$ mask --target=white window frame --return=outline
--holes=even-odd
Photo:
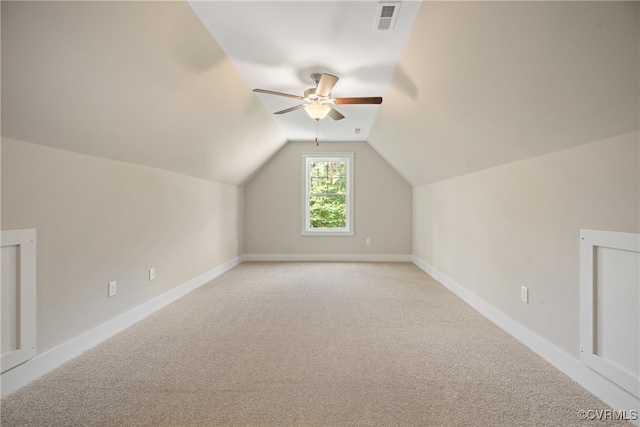
[[[354,201],[353,193],[354,171],[354,152],[349,153],[301,153],[303,190],[302,199],[302,226],[301,235],[310,236],[354,236]],[[346,205],[346,226],[343,228],[311,228],[309,225],[310,221],[309,200],[311,183],[310,172],[310,164],[317,161],[336,162],[346,162],[346,193],[345,197]]]

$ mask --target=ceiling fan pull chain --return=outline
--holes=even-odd
[[[319,146],[318,137],[318,126],[319,120],[316,120],[316,133],[315,138],[316,146]]]

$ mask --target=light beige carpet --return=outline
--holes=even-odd
[[[558,426],[632,425],[614,421],[580,421],[577,411],[610,408],[469,307],[432,278],[410,263],[244,263],[3,400],[1,408],[2,427],[19,426]]]

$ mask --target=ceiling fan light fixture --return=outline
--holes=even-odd
[[[329,106],[321,103],[312,103],[304,107],[306,111],[311,118],[315,120],[320,120],[326,117],[331,109]]]

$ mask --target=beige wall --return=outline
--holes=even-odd
[[[3,138],[1,147],[2,195],[1,226],[3,230],[29,228],[37,228],[37,346],[41,353],[233,259],[242,253],[243,188],[186,176],[175,173]],[[108,281],[117,280],[117,296],[107,298]],[[156,267],[156,280],[148,281],[149,267]]]
[[[310,142],[287,144],[254,178],[245,188],[245,253],[252,254],[394,254],[410,255],[411,251],[411,187],[365,142],[342,143],[334,142],[321,143],[319,147]],[[302,198],[302,183],[301,156],[302,152],[354,152],[355,235],[347,237],[301,236]],[[371,238],[371,246],[365,246],[365,238]]]
[[[160,170],[2,138],[2,229],[36,228],[38,232],[38,348],[41,353],[242,254],[412,254],[514,319],[577,357],[579,331],[578,233],[580,228],[640,232],[640,189],[638,132],[412,189],[397,173],[367,143],[288,143],[244,189]],[[355,152],[355,237],[301,236],[301,152],[318,151]],[[107,281],[118,280],[118,296],[107,299]],[[518,301],[521,284],[530,288],[530,304]],[[147,281],[148,267],[156,267],[156,281]],[[371,238],[371,246],[365,246],[365,238]]]
[[[630,232],[640,232],[640,181],[639,134],[636,132],[416,188],[413,192],[413,254],[420,259],[504,313],[577,358],[579,354],[579,232],[580,228]],[[520,285],[529,287],[529,305],[520,302]]]

